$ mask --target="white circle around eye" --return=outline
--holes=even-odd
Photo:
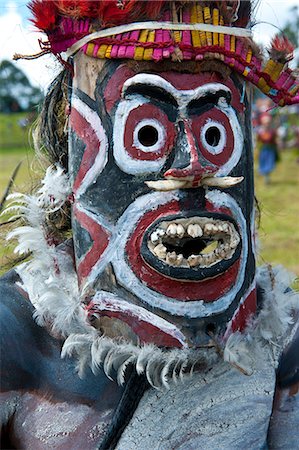
[[[144,119],[138,123],[134,130],[133,137],[133,145],[138,149],[144,152],[155,152],[160,150],[165,144],[166,136],[166,132],[164,126],[158,121],[154,119]],[[141,142],[141,134],[143,129],[147,135],[146,139],[149,143],[149,145],[144,145],[146,144]]]
[[[227,136],[226,131],[224,126],[218,122],[212,120],[208,120],[201,130],[200,137],[202,143],[207,151],[213,155],[220,154],[223,150],[226,144]]]

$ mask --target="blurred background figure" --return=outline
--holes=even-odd
[[[265,177],[265,184],[270,184],[270,175],[275,168],[276,164],[278,161],[278,147],[277,143],[278,139],[277,129],[272,125],[272,119],[271,115],[267,111],[260,116],[260,125],[257,134],[257,140],[261,145],[259,155],[259,173]]]

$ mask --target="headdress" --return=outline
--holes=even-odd
[[[33,0],[30,5],[33,15],[33,23],[48,36],[48,41],[42,44],[43,53],[48,52],[58,55],[65,51],[68,57],[79,50],[92,57],[114,59],[129,59],[151,61],[171,60],[178,61],[213,59],[220,60],[253,84],[280,106],[299,102],[299,83],[294,73],[286,66],[293,56],[293,45],[284,37],[275,37],[272,41],[268,60],[265,60],[252,38],[250,16],[251,2],[238,0],[224,1],[108,0]]]

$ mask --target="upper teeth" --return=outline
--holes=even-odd
[[[187,229],[187,234],[194,238],[199,237],[201,237],[203,234],[202,228],[197,224],[190,224]]]
[[[187,219],[178,219],[174,222],[162,222],[156,230],[151,233],[148,245],[151,251],[161,260],[166,261],[167,264],[174,266],[196,267],[197,266],[205,267],[210,266],[218,262],[222,259],[230,259],[239,243],[240,237],[232,223],[203,217],[194,217]],[[185,238],[201,238],[207,237],[210,241],[202,251],[198,254],[192,254],[188,257],[184,257],[182,253],[176,253],[176,251],[167,251],[167,243],[172,244],[172,247],[179,244],[178,240]]]

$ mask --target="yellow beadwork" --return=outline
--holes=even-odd
[[[106,58],[110,59],[111,57],[112,44],[111,46],[110,44],[107,48],[105,55],[105,59]]]
[[[90,43],[87,45],[86,54],[89,56],[93,56],[94,44],[92,43]]]
[[[203,10],[201,5],[197,5],[197,11],[198,23],[204,23]],[[207,43],[206,38],[206,34],[204,31],[200,31],[199,34],[202,47],[203,45],[204,47]]]
[[[215,8],[213,10],[213,24],[214,26],[218,26],[219,24],[219,10]],[[218,45],[219,43],[219,34],[215,32],[213,32],[213,45]]]
[[[230,48],[231,52],[235,53],[236,49],[236,37],[232,35],[230,39]]]
[[[246,56],[246,62],[249,63],[251,62],[252,56],[252,50],[253,49],[249,48]]]
[[[211,12],[209,7],[204,7],[204,20],[205,24],[210,24],[211,22]],[[212,32],[207,31],[206,33],[207,45],[211,46],[213,43]]]
[[[136,47],[134,57],[135,60],[142,60],[144,55],[144,48],[142,47]],[[140,36],[139,41],[144,43],[145,42],[147,41],[147,37],[149,32],[148,30],[142,30]]]
[[[222,48],[223,47],[225,46],[225,42],[224,35],[225,34],[221,33],[219,35],[219,44]],[[222,16],[220,16],[219,22],[220,26],[223,26],[224,25],[224,21]]]
[[[105,57],[108,46],[109,45],[104,44],[100,46],[97,52],[97,57],[99,58],[103,58]]]
[[[267,62],[267,63],[263,70],[264,72],[265,73],[266,73],[271,76],[275,69],[276,63],[276,62],[271,59]]]
[[[196,47],[200,47],[201,43],[200,40],[199,31],[192,31],[191,33],[193,46]],[[191,12],[191,21],[192,23],[196,23],[197,21],[197,5],[193,5]]]
[[[270,91],[271,88],[270,87],[263,78],[260,78],[258,82],[258,87],[259,87],[261,91],[265,93]]]
[[[275,69],[272,75],[272,79],[275,83],[276,82],[280,75],[284,67],[284,64],[280,63],[277,62],[276,65]]]
[[[143,59],[146,60],[151,60],[152,58],[153,50],[154,49],[148,48],[144,50],[144,55]],[[147,43],[148,42],[154,42],[155,38],[155,31],[151,30],[148,35]]]
[[[174,31],[173,34],[174,39],[175,43],[180,43],[181,41],[181,32],[179,31]]]

